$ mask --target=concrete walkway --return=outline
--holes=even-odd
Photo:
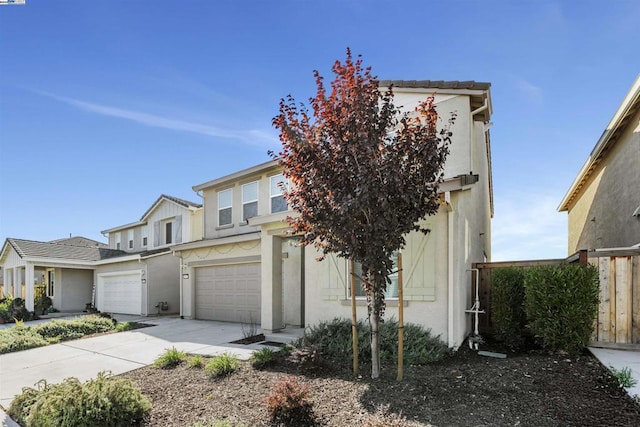
[[[619,371],[625,368],[629,368],[631,370],[632,376],[636,381],[636,385],[625,389],[630,396],[640,396],[640,351],[626,350],[619,350],[589,347],[589,349],[594,356],[606,367],[610,370],[613,368]]]
[[[32,387],[39,381],[43,379],[50,383],[58,383],[68,377],[75,377],[82,381],[95,377],[100,371],[110,371],[115,375],[136,369],[150,364],[167,349],[173,347],[185,352],[210,356],[228,352],[244,360],[248,359],[255,350],[264,347],[258,344],[246,345],[229,344],[230,342],[243,338],[242,324],[209,321],[185,320],[174,317],[149,317],[115,316],[121,321],[138,321],[156,326],[125,332],[97,336],[8,354],[0,355],[0,405],[6,409],[16,394],[20,393],[23,387]],[[0,426],[9,425],[8,417],[3,420],[3,414],[0,409]]]

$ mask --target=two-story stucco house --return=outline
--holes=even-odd
[[[5,241],[0,257],[5,285],[5,292],[24,297],[27,308],[33,311],[35,286],[44,286],[45,294],[52,298],[54,308],[64,312],[74,312],[86,309],[88,304],[94,304],[100,311],[107,312],[141,315],[178,312],[180,303],[179,278],[180,264],[178,259],[172,255],[170,247],[175,244],[201,238],[201,205],[162,194],[144,214],[139,221],[102,231],[108,238],[108,244],[77,237],[46,242],[41,242],[10,238]]]
[[[640,245],[640,75],[639,75],[596,144],[559,206],[559,212],[568,211],[568,252],[571,254],[583,249],[622,248]]]
[[[283,198],[280,183],[285,181],[278,163],[271,161],[192,187],[203,196],[203,239],[174,246],[174,251],[181,261],[181,316],[191,318],[260,323],[265,331],[281,330],[287,326],[306,326],[337,317],[350,317],[349,273],[346,260],[333,256],[317,261],[319,254],[314,248],[299,246],[295,237],[287,233],[286,216],[293,215]],[[435,94],[438,111],[443,118],[455,111],[458,116],[454,127],[450,155],[445,166],[445,178],[441,186],[442,207],[436,215],[422,220],[432,231],[427,235],[412,233],[407,236],[407,246],[403,251],[405,319],[432,329],[453,347],[457,347],[470,330],[470,321],[464,311],[471,305],[471,264],[490,260],[490,223],[493,211],[489,130],[491,113],[490,84],[471,82],[415,81],[386,81],[381,86],[393,83],[396,103],[409,111],[428,96]],[[387,294],[387,316],[397,315],[397,278]],[[358,315],[364,319],[367,314],[364,298],[359,296]]]
[[[201,223],[202,205],[162,194],[142,216],[139,221],[104,230],[100,232],[107,237],[110,249],[122,251],[127,254],[98,266],[94,269],[94,282],[96,286],[95,304],[99,311],[144,315],[160,313],[178,313],[180,302],[179,281],[180,261],[172,255],[171,246],[201,238]]]

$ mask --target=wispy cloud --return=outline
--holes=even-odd
[[[525,192],[521,194],[513,194],[500,196],[504,202],[496,204],[496,210],[492,230],[492,261],[504,261],[530,259],[562,258],[567,256],[567,220],[566,213],[560,213],[556,210],[560,197],[547,194],[533,194]]]
[[[82,110],[102,115],[119,118],[135,122],[143,125],[179,131],[195,133],[214,137],[235,139],[250,145],[264,145],[277,143],[277,138],[272,134],[264,130],[252,129],[245,130],[229,129],[167,117],[100,104],[85,101],[44,92],[35,91],[40,94],[67,104]]]
[[[515,80],[515,85],[518,90],[529,100],[538,104],[542,104],[544,99],[543,92],[542,88],[533,84],[525,79],[516,77]]]

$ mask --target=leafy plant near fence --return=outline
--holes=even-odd
[[[514,348],[519,348],[524,344],[525,340],[527,320],[525,308],[525,290],[524,286],[526,273],[524,269],[514,267],[498,268],[492,272],[491,307],[491,313],[495,338],[503,342],[508,346]]]
[[[514,267],[495,269],[492,274],[492,317],[495,337],[515,348],[522,346],[527,338],[533,335],[538,344],[549,351],[562,351],[574,354],[583,350],[588,343],[592,333],[598,306],[598,272],[596,267],[573,264],[538,266],[523,268]]]
[[[594,321],[597,316],[599,284],[598,270],[595,266],[569,265],[538,266],[527,270],[525,281],[526,310],[530,328],[543,347],[553,351],[565,351],[571,354],[580,353],[588,344],[593,331]]]
[[[329,322],[322,322],[317,325],[307,328],[304,336],[296,343],[296,347],[301,347],[317,345],[324,359],[328,361],[343,362],[346,355],[350,355],[352,351],[352,341],[351,320],[336,318]],[[426,364],[441,360],[449,354],[449,350],[444,342],[437,336],[433,336],[429,330],[415,324],[407,323],[404,327],[404,358],[407,364]],[[380,329],[381,336],[380,349],[381,360],[388,362],[397,361],[398,335],[397,330],[398,324],[395,318],[384,320]],[[358,321],[358,345],[359,360],[371,360],[370,334],[363,321]]]
[[[131,425],[137,424],[151,409],[151,402],[131,381],[113,377],[103,372],[95,379],[82,383],[76,378],[67,378],[62,383],[51,385],[42,380],[36,388],[24,388],[22,393],[13,400],[8,410],[8,414],[21,425],[32,427],[65,426],[86,426],[105,427]]]

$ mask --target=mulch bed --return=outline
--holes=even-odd
[[[301,372],[296,365],[283,361],[267,370],[256,370],[246,361],[236,373],[221,379],[209,379],[202,369],[189,369],[185,364],[170,370],[147,367],[122,375],[133,380],[152,400],[154,408],[144,424],[151,426],[188,426],[198,421],[228,420],[251,426],[271,426],[264,403],[274,384],[287,375],[293,375],[310,388],[316,425],[337,426],[413,426],[424,425],[449,426],[640,426],[640,406],[631,399],[599,361],[588,353],[575,358],[532,352],[524,354],[510,354],[507,359],[485,358],[466,348],[461,348],[454,357],[432,365],[407,367],[404,381],[396,382],[395,366],[384,366],[382,377],[374,381],[368,378],[369,372],[364,368],[362,377],[354,379],[349,371],[350,357],[345,355],[344,368],[328,364],[313,372]]]

